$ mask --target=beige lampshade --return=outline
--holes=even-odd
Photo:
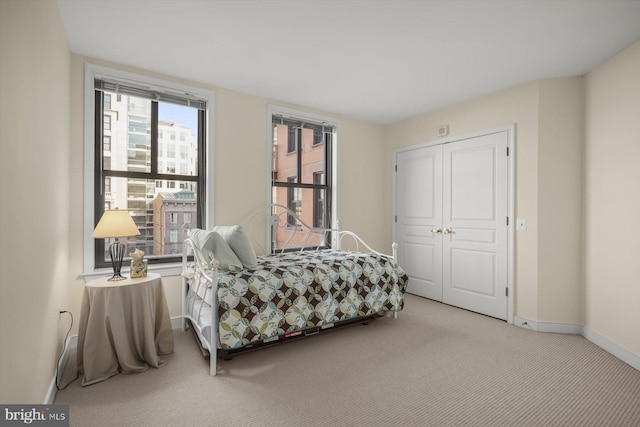
[[[141,234],[133,220],[128,210],[117,210],[108,210],[104,212],[93,233],[93,238],[114,238],[136,236]]]

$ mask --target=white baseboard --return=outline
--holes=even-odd
[[[583,326],[578,324],[542,322],[539,322],[515,316],[514,319],[514,325],[540,332],[571,334],[583,335]]]
[[[589,329],[584,326],[582,336],[603,349],[634,368],[640,371],[640,356]]]
[[[572,334],[581,335],[583,337],[634,368],[640,371],[640,356],[583,326],[578,324],[571,324],[544,322],[538,322],[516,316],[514,318],[514,325],[539,332],[551,333]]]
[[[527,329],[529,329],[535,331],[539,331],[538,324],[536,321],[534,321],[516,316],[514,316],[514,320],[513,325]]]
[[[179,329],[181,330],[182,329],[183,321],[183,316],[178,316],[176,317],[172,317],[171,320],[172,329],[175,330]]]

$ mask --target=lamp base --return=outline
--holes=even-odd
[[[126,246],[117,239],[112,243],[110,247],[110,251],[111,261],[114,272],[114,275],[107,281],[117,281],[126,280],[127,278],[121,275],[121,268],[126,247]]]

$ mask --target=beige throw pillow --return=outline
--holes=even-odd
[[[238,271],[242,269],[242,263],[222,236],[218,233],[214,231],[195,229],[189,231],[188,235],[194,243],[194,249],[198,251],[202,260],[209,264],[214,259],[218,261],[220,270]]]
[[[226,241],[242,264],[246,268],[253,268],[257,267],[257,257],[250,240],[247,234],[243,230],[241,225],[234,225],[232,226],[216,226],[212,229],[221,235]]]

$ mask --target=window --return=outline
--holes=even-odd
[[[320,228],[324,227],[325,219],[324,192],[320,189],[324,182],[324,172],[314,172],[313,181],[316,186],[313,190],[313,200],[314,204],[313,209],[313,226]]]
[[[276,107],[271,110],[270,118],[271,122],[270,149],[272,169],[270,173],[272,183],[271,187],[270,202],[286,207],[298,216],[299,221],[292,215],[287,216],[288,226],[298,226],[300,221],[310,227],[331,228],[336,221],[331,201],[335,195],[333,171],[335,137],[337,133],[337,122],[319,117],[306,117],[307,113],[298,113],[287,109]],[[272,251],[282,248],[290,235],[287,231],[277,227],[272,227],[269,238]],[[330,245],[330,241],[322,241],[322,237],[318,236],[315,241],[307,241],[304,246]]]
[[[186,224],[190,224],[192,220],[192,213],[190,212],[185,212],[183,215],[183,223]]]
[[[313,142],[314,145],[320,144],[324,142],[325,134],[324,136],[324,131],[321,129],[314,129]]]
[[[294,127],[290,127],[288,130],[288,146],[287,153],[292,153],[296,151],[297,148],[298,132],[300,130]]]
[[[93,166],[93,224],[85,225],[85,242],[95,242],[91,266],[85,262],[85,270],[111,266],[108,250],[111,239],[92,239],[90,235],[105,209],[112,208],[129,209],[141,235],[121,240],[128,245],[128,252],[136,248],[143,250],[150,264],[179,262],[183,247],[178,240],[179,230],[168,230],[163,220],[167,215],[173,227],[180,226],[178,212],[169,212],[176,200],[180,199],[180,210],[192,214],[197,227],[204,227],[206,170],[206,117],[208,96],[200,97],[189,94],[198,92],[182,90],[180,96],[162,86],[135,84],[145,78],[138,76],[135,80],[123,76],[128,73],[118,72],[113,73],[124,77],[120,82],[117,77],[108,77],[87,71],[93,90],[93,121],[92,125],[95,145]],[[175,144],[170,144],[174,152],[163,153],[159,143],[160,123],[175,123],[189,130],[194,137],[185,142],[188,155],[178,175],[175,170],[176,155]],[[172,245],[165,244],[163,236],[169,236]],[[106,114],[106,106],[111,106],[111,114]],[[112,103],[115,98],[122,102]],[[103,133],[112,130],[109,136]]]
[[[288,215],[288,224],[291,226],[295,226],[299,224],[298,220],[296,217],[300,218],[302,211],[301,189],[292,185],[287,187],[287,208],[291,211],[297,215]],[[294,177],[289,177],[286,181],[290,184],[295,184],[298,178]]]

